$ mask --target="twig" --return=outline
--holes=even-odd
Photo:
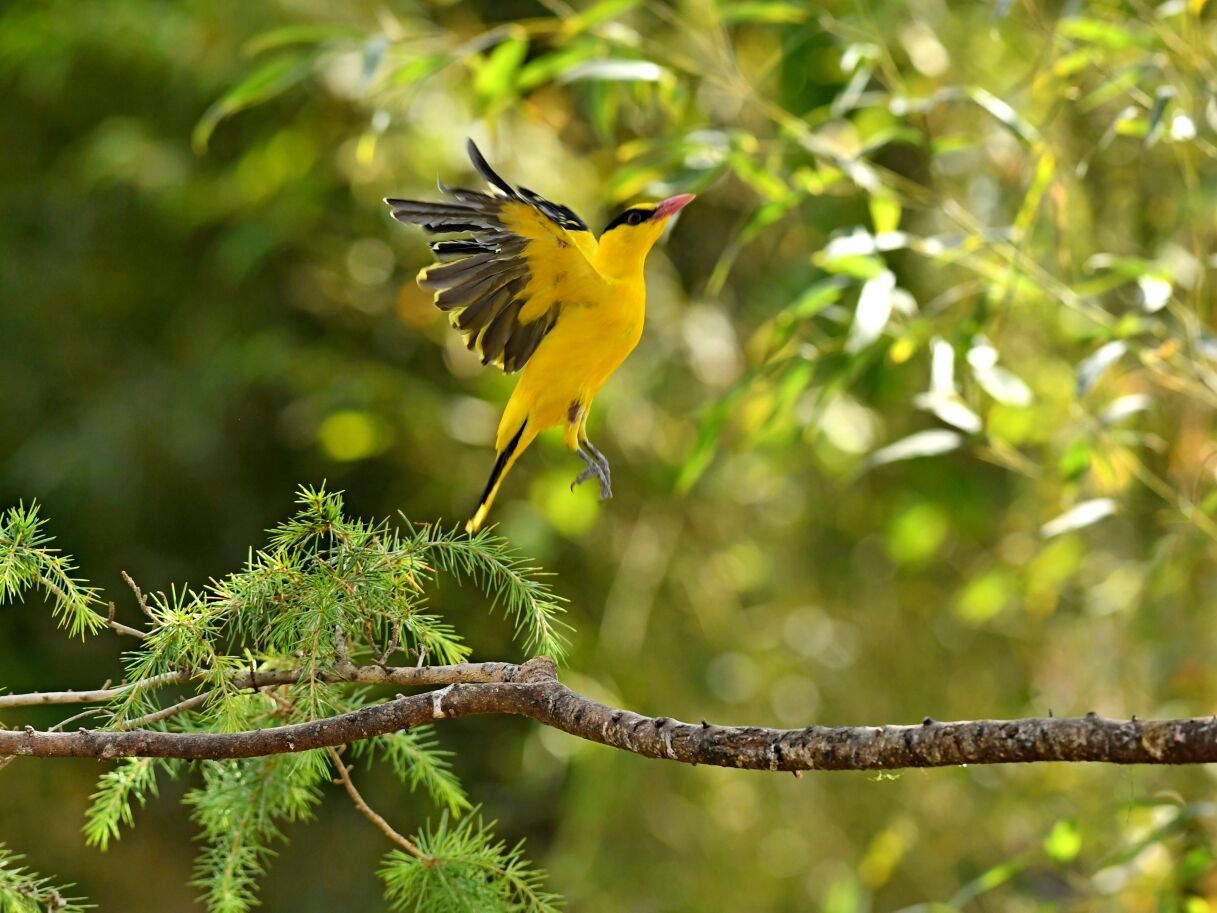
[[[158,675],[136,683],[130,683],[111,688],[107,686],[101,689],[78,691],[73,690],[0,695],[0,708],[62,704],[75,704],[105,702],[135,689],[143,690],[190,681],[193,676],[188,673],[171,672]]]
[[[149,637],[147,633],[118,622],[115,618],[116,607],[114,602],[110,601],[108,604],[107,625],[118,633],[123,635],[130,636],[143,640]]]
[[[329,683],[390,684],[402,686],[426,686],[459,683],[487,683],[513,680],[519,668],[515,663],[487,662],[423,667],[349,666],[343,669],[318,673],[317,679]],[[75,704],[104,702],[120,696],[135,688],[141,690],[204,679],[205,673],[169,672],[138,683],[87,691],[68,691],[40,692],[0,695],[0,708],[62,704]],[[294,683],[309,672],[303,670],[280,670],[257,672],[256,684],[260,687]],[[238,690],[254,687],[255,680],[249,673],[235,678],[230,685]]]
[[[155,622],[157,621],[156,617],[140,588],[129,574],[124,570],[120,572],[124,581],[132,591],[142,612],[150,619]]]
[[[554,662],[541,656],[515,669],[510,679],[474,684],[451,682],[440,692],[424,692],[315,721],[242,732],[78,731],[58,734],[26,729],[0,731],[0,755],[47,757],[165,757],[192,760],[254,757],[336,746],[434,721],[484,714],[519,714],[575,736],[648,757],[698,764],[771,771],[830,770],[869,770],[1053,761],[1100,762],[1119,764],[1193,764],[1217,762],[1217,717],[1156,721],[1108,719],[1097,717],[936,722],[928,717],[919,725],[832,727],[815,726],[792,730],[685,723],[666,717],[650,717],[602,705],[567,688],[557,680]]]
[[[331,746],[326,749],[348,794],[359,811],[373,823],[391,841],[400,847],[407,853],[427,865],[434,865],[435,858],[423,852],[417,845],[394,829],[384,818],[368,805],[354,785],[349,774],[350,769],[344,764],[338,750]]]

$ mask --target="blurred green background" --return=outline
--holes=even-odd
[[[1212,713],[1215,701],[1214,341],[1210,334],[1217,235],[1217,15],[1206,2],[766,2],[315,2],[9,0],[0,16],[0,505],[38,499],[60,544],[134,622],[122,568],[151,591],[228,572],[290,508],[296,484],[328,481],[361,516],[463,521],[481,489],[509,379],[479,367],[412,281],[427,253],[421,233],[390,222],[380,197],[433,195],[435,180],[469,182],[463,138],[473,136],[501,172],[601,224],[626,201],[692,191],[700,195],[649,260],[648,326],[641,346],[598,398],[591,435],[614,464],[615,498],[566,488],[581,465],[548,436],[516,467],[494,510],[502,532],[554,574],[577,631],[567,684],[642,713],[780,726],[1085,713],[1146,717]],[[790,777],[657,764],[507,718],[448,723],[439,731],[470,791],[510,842],[521,838],[573,910],[890,910],[937,900],[959,909],[1204,911],[1217,892],[1212,771],[1050,766]],[[109,853],[85,849],[78,832],[96,764],[18,761],[0,773],[0,838],[107,909],[190,909],[191,834],[173,783]],[[281,849],[262,894],[266,910],[380,909],[382,838],[337,795]],[[37,604],[0,610],[0,669],[8,690],[94,686],[117,673],[119,642],[69,643]],[[485,659],[517,659],[507,626],[453,585],[433,596]],[[432,811],[374,772],[363,789],[401,830],[415,829]]]

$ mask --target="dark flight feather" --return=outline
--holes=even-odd
[[[471,139],[466,146],[474,169],[497,192],[487,193],[437,182],[438,189],[450,199],[443,201],[417,201],[398,198],[385,199],[396,220],[422,226],[427,232],[471,235],[432,242],[430,247],[440,263],[419,273],[418,286],[435,294],[435,302],[464,336],[468,347],[479,354],[484,363],[497,363],[508,373],[521,369],[558,320],[558,302],[534,320],[523,322],[519,319],[526,302],[520,296],[532,277],[525,254],[530,241],[507,230],[502,216],[504,205],[524,203],[566,231],[587,231],[589,226],[570,208],[549,200],[526,188],[515,188],[494,171]]]

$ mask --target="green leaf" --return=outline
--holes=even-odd
[[[1150,48],[1154,43],[1151,37],[1110,19],[1102,20],[1084,17],[1063,18],[1057,25],[1057,32],[1063,36],[1088,43],[1102,46],[1110,50],[1122,50],[1133,47]]]
[[[357,44],[363,40],[365,36],[363,32],[355,28],[345,26],[302,23],[280,27],[259,34],[248,40],[242,48],[243,54],[250,57],[259,55],[268,51],[296,45],[320,45],[329,44],[352,45]]]
[[[736,25],[745,23],[792,24],[806,21],[811,17],[812,7],[805,3],[784,2],[784,0],[775,0],[775,2],[753,2],[746,0],[746,2],[725,3],[720,5],[719,18],[724,25]]]
[[[640,0],[602,0],[582,12],[568,18],[563,24],[563,31],[569,35],[576,35],[603,23],[618,17],[639,5]]]
[[[197,123],[192,134],[192,146],[200,154],[206,151],[211,136],[220,122],[241,111],[269,101],[296,85],[310,73],[312,66],[312,57],[297,55],[287,55],[268,62],[257,69],[210,106]]]
[[[390,89],[407,87],[419,82],[447,66],[453,59],[450,55],[442,53],[433,53],[414,57],[390,72],[384,82],[384,88]]]
[[[529,42],[527,38],[513,35],[500,42],[475,69],[474,88],[477,95],[485,101],[492,101],[508,94],[514,87],[513,77],[526,57],[529,49]]]

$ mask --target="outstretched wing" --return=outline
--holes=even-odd
[[[435,304],[449,314],[452,325],[462,332],[468,347],[479,354],[484,364],[496,364],[507,372],[519,371],[560,317],[566,290],[599,276],[585,254],[596,245],[587,225],[570,209],[546,199],[526,188],[513,188],[490,167],[471,139],[467,149],[475,169],[498,193],[438,186],[451,200],[437,203],[386,198],[396,220],[420,225],[430,233],[465,233],[467,237],[433,242],[431,246],[440,263],[420,271],[417,282],[423,289],[435,291]]]

